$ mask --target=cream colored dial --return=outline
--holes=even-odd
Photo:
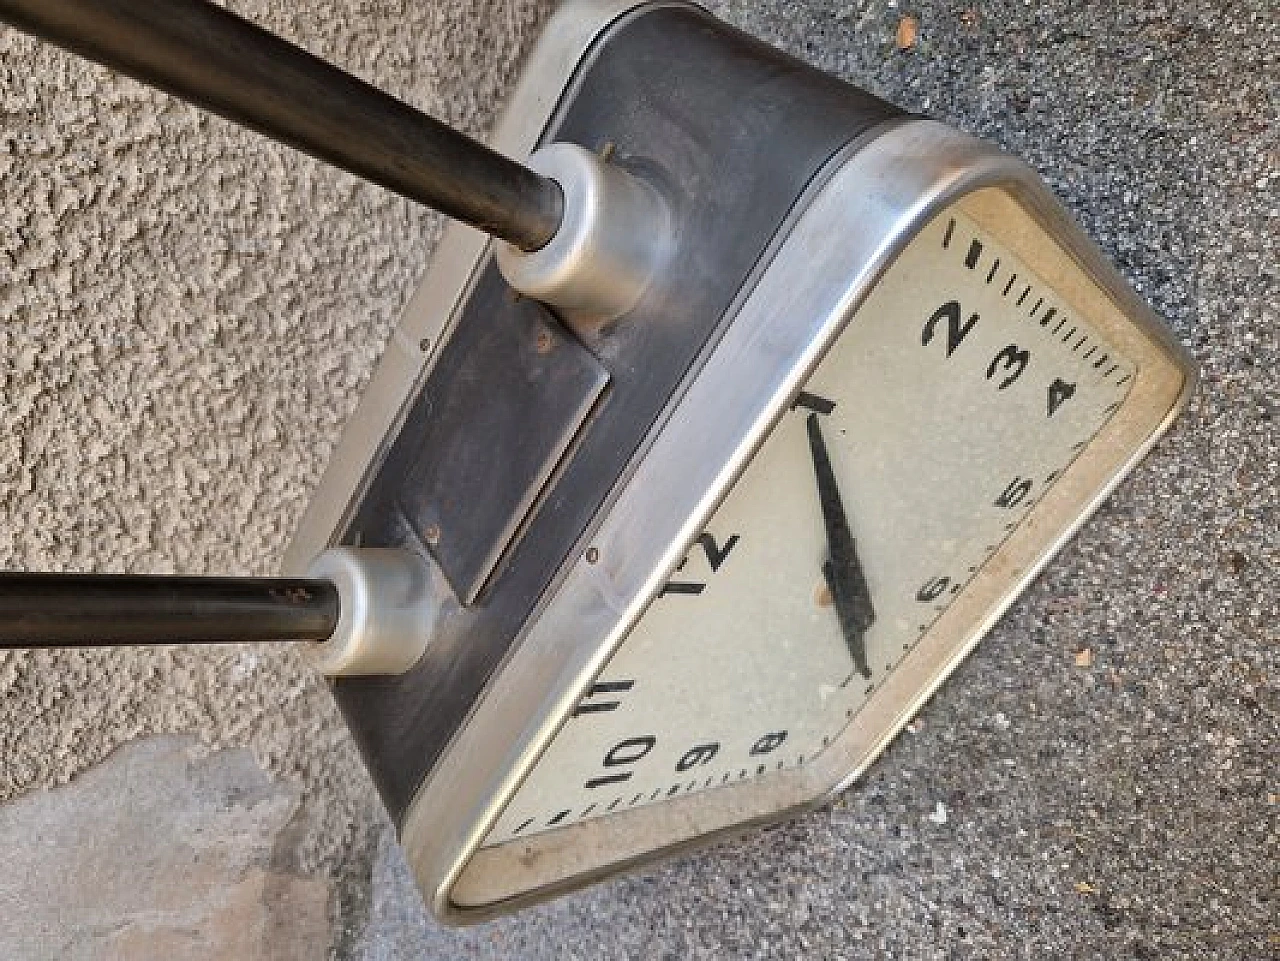
[[[861,709],[1020,525],[1035,522],[1035,506],[1121,405],[1133,383],[1134,365],[992,235],[955,207],[923,229],[882,278],[712,518],[702,534],[537,763],[484,842],[488,847],[689,794],[714,790],[812,762],[858,717]]]

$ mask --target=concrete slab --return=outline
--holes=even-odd
[[[333,940],[329,919],[330,883],[326,876],[299,874],[295,868],[304,815],[299,789],[272,782],[245,748],[208,754],[190,737],[158,737],[129,744],[67,786],[31,794],[0,809],[0,844],[6,870],[0,876],[0,956],[17,961],[106,961],[171,961],[178,958],[291,961],[325,957]]]

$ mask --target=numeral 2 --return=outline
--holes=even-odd
[[[949,359],[979,320],[979,315],[974,313],[962,325],[961,320],[962,313],[958,301],[953,300],[942,305],[924,325],[921,340],[922,346],[928,346],[933,340],[939,323],[945,319],[947,323],[947,333],[946,354]]]

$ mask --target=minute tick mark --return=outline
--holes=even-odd
[[[976,268],[983,249],[982,243],[975,238],[971,243],[964,262],[966,267],[972,270]]]

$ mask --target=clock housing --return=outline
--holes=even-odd
[[[550,132],[607,145],[614,113],[574,113],[593,77],[610,76],[612,97],[646,103],[645,79],[631,68],[688,39],[721,51],[720,71],[751,60],[768,76],[793,75],[795,98],[815,121],[786,152],[721,168],[730,193],[776,211],[753,251],[706,208],[682,208],[683,198],[715,194],[703,177],[714,137],[654,160],[623,137],[622,156],[680,201],[685,272],[610,330],[565,330],[530,304],[512,307],[493,286],[489,250],[477,234],[451,229],[393,341],[294,544],[290,563],[299,567],[331,542],[411,547],[438,563],[456,593],[423,662],[403,678],[341,681],[334,691],[386,801],[430,908],[449,923],[480,920],[597,879],[819,805],[852,783],[1169,424],[1193,387],[1186,354],[1022,162],[935,122],[909,119],[850,88],[824,81],[683,5],[597,3],[565,6],[549,26],[496,139],[504,149],[525,153]],[[851,397],[818,387],[894,283],[894,267],[928,243],[940,248],[953,219],[947,263],[960,273],[993,270],[996,250],[1005,251],[1004,282],[1019,264],[1052,301],[1026,320],[1028,341],[1005,326],[967,328],[966,294],[926,277],[909,333],[931,364],[966,366],[965,396],[1012,395],[1032,361],[1059,341],[1041,311],[1077,317],[1110,359],[1071,362],[1110,379],[1107,397],[1051,466],[1038,463],[1034,498],[1013,474],[990,495],[1014,511],[975,561],[921,579],[917,594],[942,584],[943,609],[914,625],[902,653],[875,651],[874,682],[848,702],[846,723],[824,724],[779,768],[773,751],[798,734],[755,718],[744,703],[734,766],[646,788],[596,801],[586,783],[631,772],[659,756],[648,727],[573,747],[575,726],[617,716],[640,690],[609,673],[680,583],[706,583],[749,533],[715,527],[784,444],[803,455],[809,420],[833,400],[843,418]],[[817,628],[799,634],[827,638],[832,687],[862,674],[823,603],[820,540],[796,583]],[[447,544],[470,478],[487,472],[519,477],[514,490],[495,492],[503,517],[477,517],[467,539]],[[484,397],[504,396],[519,337],[496,343],[470,318],[479,303],[490,320],[510,318],[535,349],[515,365],[525,392],[479,430]],[[856,535],[861,524],[838,430],[876,429],[878,404],[857,418],[821,426]],[[669,369],[630,363],[672,333],[686,318],[701,329],[681,343],[687,360]],[[1063,398],[1080,378],[1061,372],[1038,384],[1035,403],[1059,418],[1086,394]],[[680,87],[734,102],[752,85],[728,84],[711,69]],[[741,267],[715,274],[720,307],[681,314],[690,302],[713,295],[694,267],[714,259]],[[704,766],[711,738],[694,730],[666,764]],[[812,475],[784,469],[777,497],[818,499]],[[875,574],[884,551],[868,552],[865,563],[878,616],[893,614]],[[721,666],[749,688],[770,665],[750,659]],[[538,439],[523,461],[505,456],[495,436]],[[429,436],[417,412],[448,377]],[[474,381],[489,391],[471,403],[443,404]],[[593,444],[619,453],[606,471]],[[904,456],[920,457],[923,445],[904,441]],[[759,176],[756,193],[731,178]],[[654,114],[672,123],[672,100]],[[719,761],[731,750],[717,730]],[[826,140],[837,116],[844,134]],[[631,66],[609,73],[612,57]]]

